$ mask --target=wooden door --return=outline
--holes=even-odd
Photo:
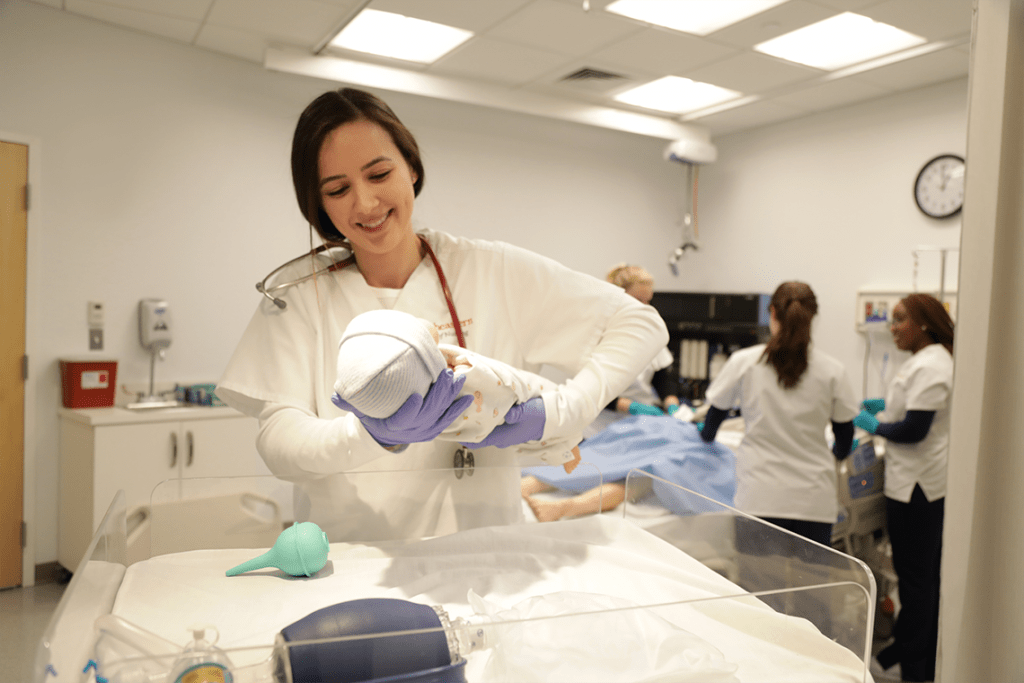
[[[25,356],[27,210],[26,202],[28,146],[0,141],[0,293],[0,383],[0,589],[22,584],[22,539],[24,456],[24,391],[23,360]]]

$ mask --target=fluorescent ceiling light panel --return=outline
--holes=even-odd
[[[693,81],[689,79],[675,76],[667,76],[615,95],[615,100],[628,104],[671,113],[680,114],[708,107],[741,96],[741,93],[710,84]]]
[[[360,12],[329,44],[335,47],[387,57],[426,64],[434,62],[471,37],[472,32],[432,22],[367,8]]]
[[[846,12],[804,27],[754,46],[757,51],[787,60],[827,71],[831,71],[925,43],[927,39],[860,15]]]
[[[692,34],[703,36],[781,4],[787,0],[617,0],[606,7],[606,11],[649,23]]]

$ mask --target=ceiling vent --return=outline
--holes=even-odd
[[[595,92],[605,92],[619,87],[631,79],[623,75],[589,67],[583,67],[558,79],[558,85],[566,85]]]
[[[625,77],[621,75],[601,70],[588,67],[584,67],[563,77],[559,80],[573,82],[593,80],[610,81],[624,79]]]

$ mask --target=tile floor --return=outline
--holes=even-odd
[[[0,683],[30,683],[33,679],[33,666],[37,648],[46,627],[64,591],[66,584],[50,582],[38,583],[34,587],[0,590],[0,663]]]

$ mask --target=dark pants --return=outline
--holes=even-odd
[[[735,520],[735,545],[738,552],[740,585],[751,592],[832,583],[835,556],[830,550],[818,547],[753,520],[738,515]],[[758,598],[780,613],[808,618],[825,636],[832,638],[834,634],[831,603],[834,592],[827,589],[812,589],[807,591],[794,590],[790,593],[762,595]],[[762,520],[805,538],[830,546],[832,524],[828,523],[780,518],[763,517]]]
[[[806,538],[826,546],[831,546],[832,524],[825,522],[820,522],[780,518],[764,517],[763,519],[768,522],[774,524]]]
[[[944,497],[929,503],[920,485],[916,485],[909,504],[886,498],[888,534],[891,542],[894,568],[898,578],[899,611],[894,629],[894,642],[878,654],[879,662],[885,669],[899,662],[903,681],[934,681],[938,632],[941,551],[944,511]]]

